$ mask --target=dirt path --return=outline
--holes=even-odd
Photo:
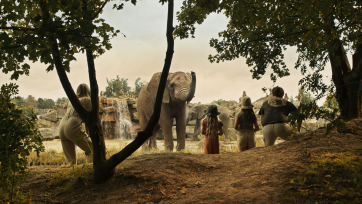
[[[362,155],[362,130],[357,129],[362,126],[362,120],[354,121],[353,127],[357,130],[354,134],[346,133],[340,133],[335,129],[325,136],[325,128],[312,133],[299,135],[288,141],[273,146],[256,148],[243,152],[214,155],[174,153],[150,154],[129,158],[118,166],[114,177],[106,183],[99,185],[94,185],[91,181],[92,171],[91,167],[75,168],[69,167],[47,166],[40,166],[30,167],[31,172],[28,182],[21,187],[26,192],[32,192],[36,203],[112,203],[302,203],[311,198],[299,198],[301,192],[289,183],[295,177],[297,172],[301,172],[313,161],[319,159],[322,155],[350,152],[356,155]],[[341,197],[330,200],[320,197],[312,203],[329,203],[339,199],[343,203],[351,203],[349,198]],[[328,179],[321,175],[322,181]],[[354,190],[357,194],[362,190]]]

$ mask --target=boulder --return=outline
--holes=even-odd
[[[129,105],[133,104],[131,105],[136,105],[136,100],[130,99],[132,100],[127,100],[127,102]]]
[[[43,115],[38,118],[43,119],[48,121],[57,122],[57,112],[55,111],[50,111],[50,112]]]
[[[229,105],[228,109],[230,110],[234,110],[237,106],[238,105],[236,101],[232,100],[229,101]]]
[[[259,99],[252,103],[254,107],[254,109],[260,109],[263,104],[263,103],[269,99],[269,97],[263,97]]]
[[[54,139],[56,134],[60,135],[59,134],[58,128],[39,128],[39,130],[40,132],[43,137],[42,141],[43,140],[52,140]]]
[[[229,102],[227,101],[224,102],[219,105],[222,106],[223,106],[227,108],[229,107]]]
[[[38,119],[37,122],[37,127],[40,128],[53,128],[57,126],[57,123],[42,119]]]
[[[138,122],[139,121],[138,116],[138,112],[137,111],[133,111],[131,115],[132,115],[132,121],[134,121]]]

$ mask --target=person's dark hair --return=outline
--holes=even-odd
[[[76,94],[78,98],[85,97],[90,97],[91,95],[90,90],[88,86],[89,85],[82,83],[84,84],[81,84],[78,86]]]
[[[246,121],[246,123],[252,126],[256,121],[256,117],[252,117],[254,116],[253,115],[255,116],[255,114],[253,110],[254,109],[242,109],[243,114],[244,113]]]
[[[272,90],[273,97],[274,96],[279,97],[283,97],[284,96],[284,92],[283,88],[276,86],[278,87],[274,87]]]

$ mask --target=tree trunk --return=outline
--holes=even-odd
[[[160,83],[158,88],[154,110],[153,114],[150,119],[146,127],[143,132],[138,132],[137,136],[134,141],[133,141],[122,150],[119,152],[113,155],[107,160],[98,159],[94,161],[93,170],[94,171],[93,182],[98,184],[103,183],[109,179],[113,174],[114,170],[117,165],[123,161],[140,147],[148,138],[152,136],[154,127],[155,127],[159,120],[163,95],[173,55],[174,42],[172,33],[174,29],[172,25],[173,21],[173,0],[168,0],[168,9],[167,32],[167,39],[168,45],[167,49],[165,62],[161,76]],[[101,132],[101,129],[97,128],[96,130]],[[92,146],[96,149],[96,144]],[[92,140],[93,143],[97,142]],[[92,150],[95,152],[96,150]]]
[[[335,49],[329,50],[329,56],[331,64],[332,70],[332,78],[336,88],[337,97],[336,98],[340,108],[341,112],[341,117],[345,119],[351,119],[359,117],[362,117],[361,102],[361,94],[360,90],[362,75],[362,44],[357,48],[356,52],[353,56],[353,70],[350,69],[348,60],[344,49],[339,39],[335,40]]]
[[[154,107],[154,112],[149,121],[144,131],[138,133],[135,139],[121,151],[113,155],[107,160],[105,152],[105,145],[98,111],[99,111],[98,87],[96,79],[94,61],[93,55],[91,49],[86,49],[91,92],[92,110],[88,112],[81,104],[74,91],[63,67],[62,59],[60,54],[57,40],[51,35],[49,35],[50,42],[52,43],[52,55],[57,72],[62,85],[70,101],[82,120],[84,121],[89,128],[93,147],[93,172],[94,170],[93,182],[98,184],[103,183],[109,179],[113,174],[116,166],[123,161],[134,152],[153,134],[153,130],[159,120],[163,95],[173,55],[174,42],[172,34],[174,29],[172,25],[173,21],[173,0],[168,0],[168,7],[167,32],[167,40],[168,44],[165,62],[162,73]],[[44,22],[50,23],[51,19],[49,17],[49,12],[46,7],[46,2],[42,0],[41,5]],[[86,5],[87,1],[83,1],[84,5],[83,9],[87,9]]]

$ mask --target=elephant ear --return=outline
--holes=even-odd
[[[192,81],[192,75],[190,73],[186,73],[186,75],[189,81]]]
[[[156,97],[157,92],[159,85],[161,76],[161,72],[158,72],[153,75],[150,81],[147,86],[147,90],[150,95],[155,99]],[[162,102],[165,103],[169,103],[169,93],[168,89],[170,73],[169,75],[166,83],[166,87],[164,91]]]

